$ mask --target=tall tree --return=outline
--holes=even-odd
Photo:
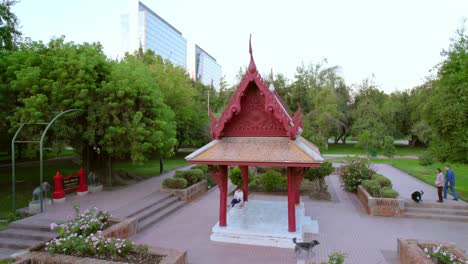
[[[0,4],[0,52],[3,50],[12,50],[16,48],[19,41],[21,37],[21,33],[19,30],[19,23],[18,19],[15,14],[11,10],[12,6],[19,2],[15,0],[3,0]]]

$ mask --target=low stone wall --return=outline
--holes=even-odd
[[[87,258],[81,258],[67,255],[57,254],[50,254],[46,252],[29,252],[20,256],[13,264],[54,264],[58,263],[63,264],[88,263],[95,264],[120,264],[123,262],[116,262],[86,257]],[[187,264],[187,252],[171,249],[167,249],[155,247],[148,247],[149,253],[157,255],[164,256],[164,257],[159,264]]]
[[[161,188],[162,193],[163,192],[170,193],[177,196],[182,200],[187,202],[192,201],[203,195],[207,190],[207,184],[206,180],[202,180],[202,181],[195,184],[185,189],[175,189]]]
[[[397,250],[401,264],[435,264],[432,260],[427,258],[427,256],[419,245],[427,245],[432,247],[441,245],[447,248],[449,252],[454,254],[458,257],[466,259],[468,258],[464,251],[457,246],[453,243],[440,241],[430,241],[411,239],[397,238]]]
[[[369,215],[380,216],[399,216],[403,213],[404,207],[404,199],[382,198],[375,198],[370,195],[361,185],[359,185],[357,194],[358,198],[366,209],[366,210]]]
[[[135,235],[137,233],[138,227],[138,220],[135,218],[130,218],[120,219],[110,218],[109,221],[113,222],[117,222],[117,223],[104,230],[103,229],[102,236],[107,237],[111,237],[124,239],[128,239]]]

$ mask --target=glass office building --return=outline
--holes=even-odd
[[[221,66],[217,63],[216,59],[204,50],[197,45],[195,45],[195,79],[201,82],[206,85],[212,85],[218,91],[220,87],[220,82],[222,75]]]
[[[187,40],[182,35],[182,33],[172,26],[148,7],[139,1],[138,4],[138,32],[139,44],[144,50],[148,49],[153,50],[156,54],[160,55],[163,59],[167,59],[176,65],[186,68],[187,64]]]

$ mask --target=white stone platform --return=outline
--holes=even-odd
[[[309,233],[318,234],[318,222],[305,215],[304,207],[302,203],[296,206],[296,232],[288,232],[288,210],[286,201],[273,201],[249,200],[248,204],[241,208],[231,208],[227,213],[227,227],[220,227],[219,222],[213,225],[211,239],[213,241],[233,243],[255,245],[268,246],[284,248],[295,248],[291,238],[297,238],[298,241],[303,241],[304,233]]]

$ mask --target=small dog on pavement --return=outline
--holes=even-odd
[[[413,192],[411,196],[412,200],[413,200],[417,203],[418,203],[422,201],[422,197],[424,193],[423,191],[416,191],[414,192]]]
[[[310,242],[296,242],[296,238],[294,238],[292,239],[295,245],[294,253],[296,254],[300,254],[303,250],[303,252],[307,252],[307,259],[309,259],[309,255],[313,248],[315,246],[320,244],[317,240],[313,240]]]

